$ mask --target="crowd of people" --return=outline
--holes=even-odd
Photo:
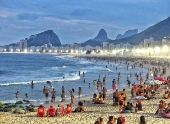
[[[135,102],[135,104],[128,99],[127,98],[128,93],[127,92],[125,88],[121,91],[118,90],[116,86],[120,81],[121,74],[119,71],[117,80],[115,79],[112,80],[112,84],[111,86],[114,92],[113,93],[113,106],[119,106],[119,113],[135,113],[139,111],[143,111],[143,106],[142,101],[145,100],[152,100],[157,99],[156,94],[157,94],[159,89],[162,88],[166,90],[165,93],[163,94],[163,98],[166,99],[170,98],[170,91],[167,90],[170,86],[170,82],[169,79],[165,80],[164,82],[165,82],[162,86],[158,85],[159,84],[155,85],[145,83],[145,81],[149,80],[150,76],[155,77],[159,75],[163,77],[164,76],[166,75],[166,67],[164,66],[161,72],[161,62],[156,63],[153,61],[144,59],[143,58],[141,62],[135,62],[138,60],[134,58],[116,58],[112,59],[104,58],[98,58],[94,57],[90,58],[85,58],[88,60],[94,59],[98,61],[102,60],[103,61],[119,63],[121,65],[122,61],[124,61],[127,66],[127,71],[131,65],[132,69],[133,69],[137,66],[143,68],[143,64],[148,64],[148,63],[154,66],[159,66],[158,68],[154,67],[150,69],[149,67],[148,71],[150,71],[146,74],[146,78],[142,77],[141,71],[139,74],[135,72],[134,76],[136,77],[136,83],[131,84],[130,77],[134,75],[131,72],[127,77],[127,84],[128,88],[131,88],[131,100],[133,99]],[[106,92],[107,94],[107,90],[105,86],[107,79],[106,75],[101,79],[100,80],[101,76],[99,75],[98,79],[94,79],[93,82],[96,86],[98,93],[94,93],[92,103],[97,104],[104,104],[107,97]],[[49,95],[50,92],[51,94],[51,102],[55,102],[56,92],[54,88],[52,88],[51,82],[47,80],[47,85],[51,86],[50,87],[44,86],[43,93],[44,93],[46,98],[48,99]],[[166,104],[163,100],[161,100],[158,108],[155,114],[164,115],[168,113],[170,113],[170,103]],[[109,118],[107,124],[126,124],[125,117],[122,116],[117,118],[113,116],[109,116]],[[84,108],[83,102],[79,102],[77,108],[72,112],[84,112],[85,110],[85,106]],[[71,104],[74,104],[75,95],[75,91],[73,87],[71,90],[68,90],[70,94]],[[65,89],[62,85],[61,102],[65,102]],[[95,124],[103,124],[105,120],[101,117],[100,117],[96,120]],[[78,97],[78,99],[81,99],[82,92],[82,88],[80,86],[77,91]],[[139,124],[146,124],[145,117],[141,115]],[[18,90],[15,97],[18,98],[19,92]],[[129,61],[133,62],[132,66],[131,64],[130,66]],[[85,73],[83,71],[83,77],[85,77]],[[79,70],[78,74],[81,75],[81,73]],[[31,83],[32,87],[33,85],[33,80]],[[167,61],[167,66],[170,66],[169,65]],[[136,97],[139,96],[140,100]],[[118,70],[117,66],[115,70]],[[84,78],[84,82],[86,82],[85,80]],[[90,89],[90,85],[89,83],[89,87]],[[108,66],[105,67],[108,68]],[[57,108],[56,111],[57,113]]]

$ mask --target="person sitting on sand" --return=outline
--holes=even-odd
[[[115,116],[109,116],[109,122],[108,120],[107,124],[115,124],[116,118],[113,117]]]
[[[132,112],[132,105],[131,107],[130,102],[127,102],[127,105],[125,107],[123,112],[128,113]]]
[[[104,119],[101,117],[97,118],[97,119],[94,124],[104,124]]]
[[[165,108],[165,113],[170,113],[170,104],[169,102],[167,108]]]
[[[78,104],[79,106],[76,108],[75,109],[73,112],[84,112],[85,110],[83,103],[84,102],[79,101]]]
[[[168,99],[169,93],[168,91],[165,91],[165,94],[163,94],[163,98],[166,99]]]
[[[145,117],[144,116],[140,116],[140,120],[139,124],[146,124]]]
[[[162,99],[159,103],[158,109],[157,110],[155,114],[160,114],[164,113],[164,111],[166,107],[166,104]]]
[[[143,109],[142,110],[142,105],[141,100],[137,100],[135,111],[137,112],[138,111],[142,111]]]
[[[95,93],[94,92],[92,102],[94,103],[95,102],[97,98],[97,94]]]
[[[117,124],[125,124],[125,118],[123,117],[118,117],[117,120]]]
[[[94,103],[95,104],[104,104],[104,102],[102,96],[98,96],[100,97],[96,99]]]

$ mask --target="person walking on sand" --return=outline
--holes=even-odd
[[[61,98],[61,102],[64,102],[65,100],[65,91],[62,91]]]
[[[103,100],[105,100],[106,96],[106,94],[107,90],[104,86],[102,91],[103,93]]]
[[[116,81],[117,80],[113,79],[112,84],[112,89],[115,90],[116,88]]]
[[[71,98],[71,104],[75,103],[74,102],[74,93],[73,89],[71,90],[69,90]]]
[[[78,94],[79,99],[80,99],[82,91],[81,87],[79,87]]]

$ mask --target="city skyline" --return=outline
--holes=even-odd
[[[123,34],[126,30],[131,29],[137,29],[141,32],[148,27],[159,22],[166,18],[170,15],[170,5],[168,0],[158,1],[160,0],[152,0],[148,1],[144,0],[140,0],[137,2],[134,0],[128,0],[128,2],[125,0],[120,1],[106,0],[105,1],[99,0],[89,0],[85,1],[81,0],[75,0],[71,1],[67,0],[63,1],[59,1],[51,0],[50,2],[46,0],[41,1],[39,0],[32,1],[18,0],[8,0],[10,1],[1,0],[0,11],[0,45],[7,45],[7,44],[19,42],[19,40],[44,31],[47,30],[53,30],[58,36],[62,44],[69,43],[71,44],[76,42],[81,43],[91,38],[95,37],[100,29],[102,28],[106,30],[109,38],[114,39],[119,34]]]

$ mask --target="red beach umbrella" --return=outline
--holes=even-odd
[[[166,80],[162,77],[155,77],[154,80],[164,81]]]

